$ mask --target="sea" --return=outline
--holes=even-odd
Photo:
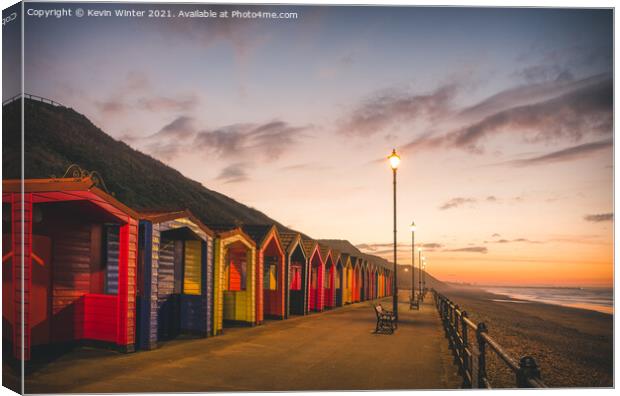
[[[512,286],[508,287],[500,286],[485,286],[483,290],[499,295],[521,300],[519,301],[500,299],[495,299],[494,301],[521,303],[536,302],[562,306],[586,309],[604,313],[613,314],[613,288],[595,287],[528,287]]]

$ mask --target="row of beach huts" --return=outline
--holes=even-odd
[[[3,340],[16,359],[30,360],[49,349],[64,345],[85,344],[112,348],[127,352],[157,348],[159,342],[186,334],[205,337],[221,334],[227,326],[260,325],[267,319],[282,319],[335,308],[352,303],[384,297],[391,294],[392,274],[387,261],[360,252],[345,241],[316,240],[278,225],[213,224],[201,221],[189,211],[134,211],[103,190],[89,177],[3,181]]]

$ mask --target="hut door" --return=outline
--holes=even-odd
[[[182,241],[178,241],[167,239],[162,236],[160,245],[159,254],[158,285],[158,339],[165,339],[173,338],[178,335],[178,331],[180,326],[180,296],[182,285],[182,279],[183,245]]]
[[[51,270],[52,242],[50,237],[38,235],[32,235],[32,268],[31,311],[31,345],[50,344],[51,322]]]

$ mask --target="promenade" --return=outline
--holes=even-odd
[[[80,348],[42,366],[26,377],[26,393],[117,392],[275,391],[300,390],[440,389],[454,389],[460,386],[461,380],[458,376],[430,295],[420,311],[410,311],[406,303],[408,292],[401,292],[399,329],[392,335],[373,334],[376,320],[371,302],[358,303],[334,310],[302,317],[294,317],[285,321],[268,321],[259,327],[226,329],[224,335],[205,339],[177,340],[164,343],[156,350],[125,354],[90,348]],[[391,308],[391,298],[382,299],[383,305]]]

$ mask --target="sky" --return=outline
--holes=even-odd
[[[163,5],[175,18],[69,17],[25,17],[25,92],[47,97],[74,108],[111,136],[180,170],[183,174],[316,238],[347,239],[364,251],[392,259],[392,173],[386,158],[394,147],[403,159],[397,173],[398,263],[411,264],[411,221],[416,222],[415,244],[424,248],[430,273],[442,280],[480,284],[512,284],[575,286],[611,286],[613,281],[613,148],[612,11],[603,9],[482,8],[184,5]],[[297,19],[183,18],[177,12],[194,10],[296,12]],[[103,10],[152,8],[144,4],[64,4],[65,9]],[[27,9],[40,10],[64,7],[58,4],[27,4]]]

